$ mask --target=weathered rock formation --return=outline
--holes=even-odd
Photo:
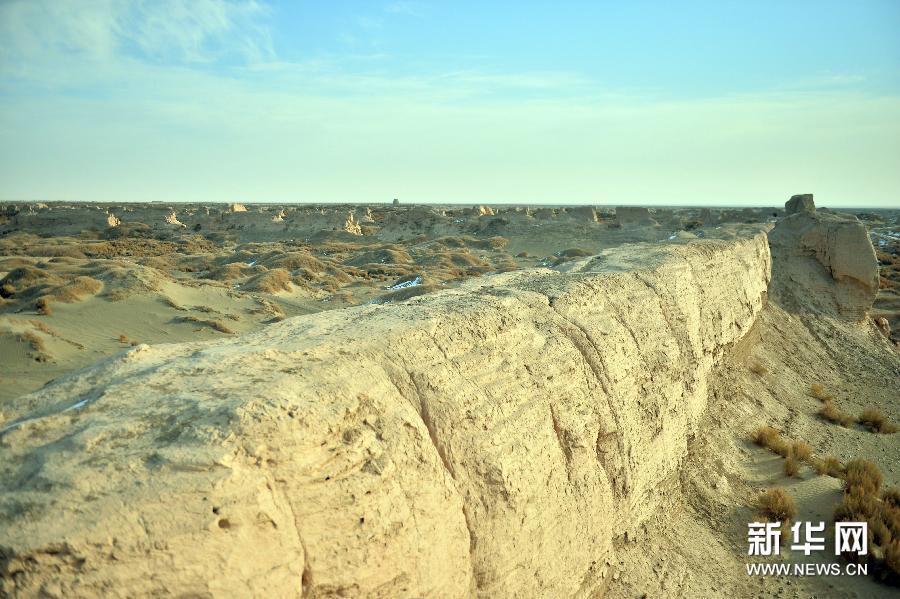
[[[652,217],[648,208],[644,207],[623,206],[621,207],[616,207],[616,222],[621,226],[654,226],[658,223]]]
[[[812,213],[816,211],[813,196],[813,194],[798,194],[791,197],[785,204],[785,211],[787,215],[798,213]]]
[[[567,273],[539,270],[505,273],[396,305],[359,307],[290,319],[249,335],[218,342],[143,346],[69,376],[25,398],[31,420],[10,424],[0,436],[0,595],[117,596],[588,597],[600,592],[609,578],[615,537],[633,531],[655,508],[678,469],[708,397],[708,377],[727,347],[747,333],[765,300],[771,264],[765,235],[732,242],[624,246],[570,265]]]
[[[878,292],[878,263],[865,226],[852,214],[799,211],[780,219],[769,235],[773,259],[773,291],[785,307],[797,311],[835,315],[851,320],[862,320],[872,305]]]

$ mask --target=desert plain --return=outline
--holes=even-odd
[[[817,210],[810,194],[747,208],[370,204],[338,205],[17,203],[0,207],[0,595],[29,597],[162,596],[207,597],[875,597],[896,595],[900,561],[900,210]],[[839,520],[869,523],[866,576],[750,576],[747,562],[849,564],[847,556],[790,550],[789,522]],[[784,539],[778,556],[749,558],[747,523],[782,520]]]

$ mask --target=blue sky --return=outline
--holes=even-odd
[[[779,204],[793,193],[814,192],[820,205],[900,206],[900,2],[889,1],[487,2],[398,0],[385,2],[141,1],[8,0],[0,4],[0,196],[4,200],[323,202],[333,201],[510,202],[620,204]]]

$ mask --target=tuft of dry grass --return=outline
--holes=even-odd
[[[804,441],[796,441],[792,443],[791,452],[796,459],[801,462],[809,462],[812,456],[812,450],[810,445]]]
[[[870,524],[870,529],[874,543],[883,547],[891,542],[893,536],[890,529],[883,520],[879,519]]]
[[[37,299],[35,306],[37,313],[41,315],[48,316],[52,315],[52,310],[50,306],[50,301],[48,297],[44,296]]]
[[[847,463],[844,474],[844,489],[848,494],[859,493],[865,495],[877,497],[880,488],[883,481],[883,476],[877,466],[873,462],[862,459],[855,459]]]
[[[830,394],[827,391],[823,385],[818,383],[813,383],[810,387],[810,394],[815,398],[821,401],[825,402],[834,400],[834,397]]]
[[[762,364],[760,362],[754,361],[748,367],[750,371],[759,376],[763,376],[768,373],[768,369]]]
[[[834,521],[839,522],[858,522],[874,520],[879,512],[879,504],[877,497],[864,493],[858,489],[844,494],[842,500],[838,505],[834,513]]]
[[[900,509],[900,489],[895,487],[891,487],[882,491],[882,500],[888,505]]]
[[[888,576],[895,584],[900,578],[900,538],[896,538],[883,547],[884,563],[889,572]]]
[[[819,411],[819,415],[828,421],[838,424],[841,426],[846,427],[854,421],[853,417],[837,408],[832,401],[826,400],[823,406]]]
[[[840,460],[832,456],[828,456],[824,458],[813,461],[813,466],[819,475],[827,475],[836,478],[841,478],[844,473],[844,468]]]
[[[875,408],[868,408],[859,415],[858,422],[868,427],[875,433],[890,434],[897,432],[897,427],[888,421],[882,412]]]
[[[757,429],[754,434],[754,442],[759,445],[766,448],[783,457],[787,457],[790,454],[791,446],[788,442],[781,438],[780,433],[777,429],[768,426],[764,426]]]
[[[786,476],[791,477],[797,476],[799,473],[799,463],[795,456],[791,452],[786,458],[784,464],[784,472]]]
[[[760,495],[757,506],[759,513],[770,521],[778,521],[786,523],[792,520],[796,514],[796,506],[793,499],[784,489],[778,487],[769,489]]]

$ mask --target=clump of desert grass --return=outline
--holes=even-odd
[[[770,426],[761,426],[753,432],[753,442],[784,458],[784,473],[788,476],[796,476],[800,473],[800,469],[804,463],[813,468],[817,474],[825,474],[838,478],[843,477],[843,467],[840,461],[832,457],[819,458],[813,455],[812,447],[805,441],[792,441],[781,436],[779,430]]]
[[[882,412],[875,408],[868,408],[862,412],[858,418],[858,422],[876,433],[885,434],[891,434],[897,432],[897,427],[888,421]]]
[[[883,476],[878,468],[873,462],[862,459],[855,459],[847,463],[844,474],[844,486],[845,492],[851,492],[858,491],[866,495],[877,495],[881,487],[883,480]]]
[[[809,462],[812,456],[812,450],[810,445],[804,441],[794,441],[791,447],[793,456],[801,462]]]
[[[853,416],[839,409],[832,400],[826,400],[819,411],[819,415],[826,420],[844,427],[848,427],[854,420]]]
[[[819,383],[813,383],[810,387],[810,395],[819,400],[825,402],[834,400],[834,397],[828,393],[823,385]]]
[[[35,306],[36,312],[40,315],[49,316],[53,313],[52,309],[50,305],[50,300],[48,296],[44,296],[37,299]]]
[[[775,428],[768,426],[764,426],[759,428],[755,431],[753,439],[756,444],[769,450],[783,457],[787,457],[791,451],[791,444],[782,438],[780,432]]]
[[[757,501],[757,512],[766,520],[772,522],[777,522],[788,523],[795,517],[797,512],[795,503],[792,497],[783,489],[779,487],[775,487],[767,490],[760,495]]]
[[[879,469],[873,462],[862,459],[856,459],[847,463],[843,476],[843,496],[834,513],[834,522],[866,522],[870,536],[870,543],[878,546],[881,551],[871,551],[871,558],[876,566],[875,576],[886,582],[900,583],[900,491],[896,488],[882,489],[883,476]],[[857,555],[847,555],[851,559],[855,559]]]
[[[783,438],[778,430],[769,426],[759,427],[754,433],[753,440],[756,444],[786,458],[783,466],[785,475],[791,477],[799,475],[801,465],[805,462],[811,465],[815,463],[810,445],[804,441],[793,441]]]
[[[827,456],[823,458],[813,459],[812,464],[818,475],[827,475],[835,478],[839,478],[843,477],[844,471],[844,467],[840,460],[832,456]]]
[[[784,467],[784,471],[785,475],[789,477],[793,477],[798,475],[800,470],[800,465],[798,460],[791,453],[785,458]]]

